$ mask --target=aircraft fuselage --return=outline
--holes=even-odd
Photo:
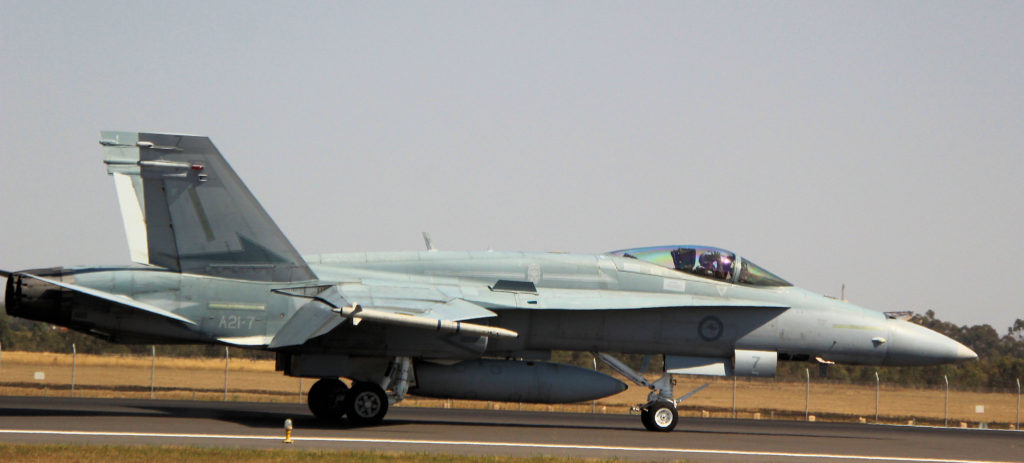
[[[885,365],[919,365],[944,363],[969,358],[958,343],[924,328],[845,302],[792,287],[753,287],[717,281],[618,256],[545,253],[462,252],[427,251],[421,252],[331,254],[306,257],[323,284],[336,284],[347,300],[384,306],[393,292],[406,299],[419,292],[424,303],[460,298],[491,310],[499,316],[486,323],[517,331],[520,337],[509,339],[473,336],[439,339],[437,334],[409,328],[375,326],[370,322],[355,327],[343,324],[318,341],[324,351],[335,350],[355,355],[469,359],[484,356],[543,358],[554,349],[729,358],[736,349],[778,352],[780,361],[818,359],[854,364]],[[37,281],[11,281],[7,305],[12,314],[59,324],[124,342],[224,342],[257,347],[275,334],[301,305],[301,301],[270,291],[293,283],[256,282],[176,273],[154,268],[55,268],[40,272],[63,281],[152,303],[197,323],[190,327],[152,317]],[[497,281],[527,284],[506,289],[496,286]]]

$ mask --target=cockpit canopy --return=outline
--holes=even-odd
[[[668,268],[699,276],[728,282],[753,286],[766,286],[771,287],[792,286],[790,283],[748,260],[740,258],[736,254],[724,249],[704,246],[677,245],[637,248],[614,251],[609,254],[646,261]]]

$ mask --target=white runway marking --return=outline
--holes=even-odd
[[[974,460],[854,455],[731,450],[717,449],[650,448],[642,447],[623,447],[590,445],[496,442],[437,441],[398,439],[352,438],[336,437],[293,437],[293,441],[318,442],[396,444],[406,444],[436,446],[464,446],[577,450],[589,450],[648,453],[701,454],[820,459],[843,459],[873,461],[887,461],[937,463],[1004,463],[991,460]],[[0,434],[57,435],[75,436],[144,437],[226,440],[283,440],[281,436],[251,435],[199,434],[121,432],[62,431],[48,430],[0,430]]]

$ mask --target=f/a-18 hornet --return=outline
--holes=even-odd
[[[553,350],[590,351],[626,379],[650,391],[647,402],[636,405],[646,429],[669,432],[676,426],[678,399],[673,390],[673,375],[774,376],[778,360],[873,365],[931,365],[977,358],[969,348],[938,333],[893,316],[799,289],[752,261],[721,248],[686,245],[643,247],[596,254],[436,251],[396,252],[300,255],[207,137],[149,133],[101,132],[107,172],[114,178],[133,266],[61,267],[7,272],[5,305],[8,314],[55,324],[120,343],[217,343],[275,352],[277,369],[292,377],[318,378],[307,394],[310,411],[321,420],[368,424],[381,422],[389,407],[409,393],[427,397],[544,403],[567,403],[593,400],[623,391],[627,384],[602,372],[548,361]],[[663,375],[652,381],[611,354],[663,355]]]

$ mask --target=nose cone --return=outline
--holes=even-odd
[[[883,365],[904,366],[935,365],[977,359],[977,354],[969,348],[958,342],[942,334],[916,324],[901,320],[887,320],[889,335],[886,359]]]
[[[978,355],[971,349],[958,342],[957,343],[957,352],[955,361],[959,362],[963,361],[974,360],[978,359]]]

